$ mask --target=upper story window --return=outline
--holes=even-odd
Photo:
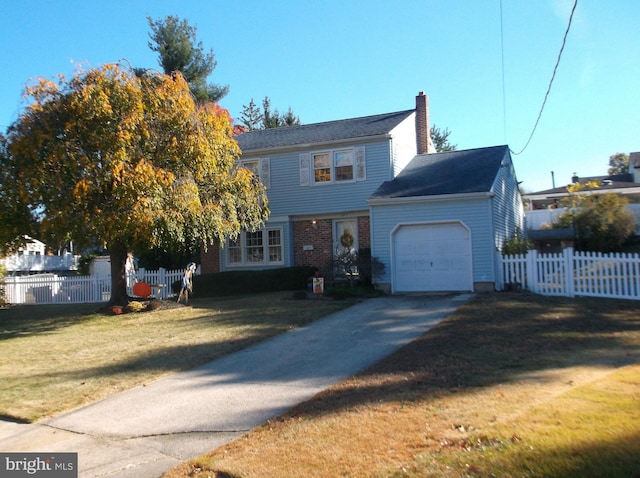
[[[323,184],[346,183],[366,180],[365,147],[358,147],[315,152],[311,153],[301,153],[299,157],[300,181],[300,186],[309,186],[313,184]]]
[[[252,172],[264,185],[268,190],[270,187],[270,158],[257,158],[255,159],[244,160],[240,161],[240,166]]]
[[[344,150],[314,153],[312,154],[313,162],[313,183],[327,183],[345,181],[354,181],[354,169],[353,150],[349,150]]]

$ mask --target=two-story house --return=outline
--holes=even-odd
[[[253,171],[266,186],[271,213],[265,228],[255,232],[243,232],[237,240],[228,242],[221,247],[212,245],[202,257],[202,273],[246,269],[250,270],[298,265],[314,265],[327,277],[333,277],[335,252],[344,248],[340,238],[348,237],[352,249],[370,248],[372,255],[385,264],[385,274],[377,280],[380,286],[395,292],[414,290],[473,290],[483,286],[492,288],[495,278],[495,249],[523,223],[516,178],[507,146],[437,154],[430,138],[427,96],[421,92],[416,98],[415,108],[391,113],[312,124],[242,133],[236,137],[242,151],[241,165]],[[410,225],[422,227],[411,229],[411,250],[423,259],[410,261],[398,251],[410,251],[398,238],[408,233]],[[464,276],[464,281],[445,281],[432,278],[436,276]],[[449,244],[449,252],[442,254],[443,244]],[[426,260],[421,248],[431,251]],[[409,268],[427,271],[409,273]]]

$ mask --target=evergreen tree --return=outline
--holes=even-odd
[[[243,110],[240,116],[240,121],[247,131],[253,131],[259,129],[263,120],[263,115],[259,107],[257,107],[252,97],[248,105],[243,105]]]
[[[453,151],[457,150],[457,146],[450,143],[448,139],[451,133],[447,128],[441,130],[434,124],[430,130],[430,135],[437,152],[444,152]]]
[[[290,106],[287,111],[283,116],[278,109],[272,111],[270,99],[267,95],[262,102],[262,110],[256,106],[253,97],[248,105],[243,105],[243,110],[241,114],[240,121],[245,128],[249,131],[269,129],[276,128],[299,125],[301,124],[300,118],[294,113]]]
[[[149,36],[151,40],[148,44],[151,50],[159,53],[159,63],[165,74],[170,74],[176,71],[180,71],[188,83],[191,91],[198,101],[212,101],[217,102],[228,93],[229,87],[207,83],[207,78],[213,71],[217,64],[215,60],[213,49],[205,52],[202,42],[197,42],[197,29],[190,25],[187,20],[182,20],[174,16],[168,16],[164,19],[154,21],[151,17],[147,17],[151,32]]]

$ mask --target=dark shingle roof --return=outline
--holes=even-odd
[[[235,137],[242,151],[257,150],[327,142],[387,134],[400,123],[412,114],[416,110],[398,112],[312,124],[246,132]]]
[[[484,148],[438,153],[418,155],[405,167],[395,179],[384,183],[372,194],[371,199],[378,199],[412,197],[453,194],[476,193],[489,192],[496,178],[502,162],[509,153],[508,146],[496,146]]]

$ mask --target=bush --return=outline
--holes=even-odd
[[[145,305],[140,302],[136,301],[131,301],[125,306],[124,311],[126,313],[130,313],[141,312],[144,308],[145,310]]]
[[[318,268],[307,266],[294,267],[254,271],[232,271],[201,275],[193,277],[194,296],[201,297],[213,297],[278,291],[297,290],[306,290],[308,279],[315,274]]]
[[[502,246],[502,255],[508,255],[527,254],[528,250],[533,249],[533,243],[527,239],[520,228],[517,228],[513,236],[504,242]]]

